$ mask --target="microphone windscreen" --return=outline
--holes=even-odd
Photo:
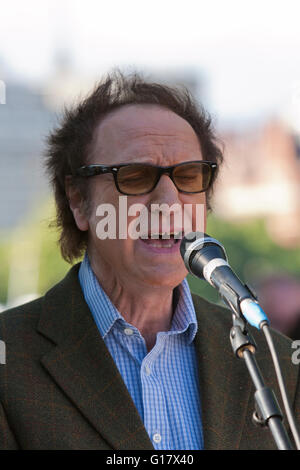
[[[209,235],[203,232],[196,231],[198,232],[191,232],[185,235],[181,241],[180,248],[181,255],[184,259],[184,257],[191,244],[198,240],[203,239],[203,242],[206,237],[209,237]]]
[[[192,274],[196,274],[199,278],[203,278],[203,269],[212,259],[219,258],[223,259],[227,261],[227,258],[225,250],[222,244],[217,240],[202,232],[191,232],[184,237],[181,242],[180,249],[181,255],[188,271]]]

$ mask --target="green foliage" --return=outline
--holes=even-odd
[[[38,272],[37,286],[35,281],[34,283],[34,293],[41,295],[66,274],[70,266],[61,258],[59,248],[57,244],[58,235],[57,231],[49,226],[54,214],[53,202],[46,202],[35,211],[19,226],[8,232],[0,234],[0,254],[1,258],[0,273],[0,303],[5,304],[7,301],[8,281],[11,271],[13,252],[19,256],[20,274],[17,278],[19,284],[24,280],[25,287],[27,283],[26,269],[23,275],[24,265],[32,259],[37,260],[35,265]],[[19,287],[20,294],[24,294],[21,284]]]
[[[7,295],[8,283],[8,277],[9,273],[8,270],[10,251],[9,252],[10,245],[9,240],[7,234],[2,233],[0,237],[0,258],[1,262],[0,269],[0,304],[5,304]]]
[[[208,218],[207,229],[207,233],[221,242],[225,248],[230,264],[240,278],[256,288],[261,280],[270,275],[275,273],[279,274],[291,274],[299,278],[300,276],[300,252],[299,247],[294,249],[285,249],[280,247],[271,240],[266,231],[264,221],[259,219],[237,224],[230,223],[216,218],[211,215]],[[210,285],[189,275],[188,280],[192,291],[201,295],[211,301],[220,303],[217,293]]]
[[[51,226],[51,216],[42,220],[40,228],[40,248],[41,252],[40,259],[39,286],[39,293],[43,294],[52,286],[65,276],[65,275],[70,268],[69,264],[63,260],[60,253],[60,249],[58,243],[59,234],[56,228]],[[52,209],[51,213],[53,213],[53,209]]]

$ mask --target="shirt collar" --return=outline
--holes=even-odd
[[[105,338],[116,323],[119,322],[126,326],[130,326],[119,312],[102,288],[95,275],[91,267],[87,253],[86,253],[79,270],[79,279],[85,299],[93,315],[101,336]],[[185,278],[181,284],[176,287],[177,303],[173,317],[171,328],[168,333],[171,334],[177,334],[186,332],[188,344],[192,342],[197,332],[197,321],[193,301],[187,280]]]

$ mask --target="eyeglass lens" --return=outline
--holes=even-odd
[[[159,168],[140,164],[121,167],[118,172],[118,182],[119,188],[122,192],[130,194],[140,194],[150,192],[156,184],[159,176]],[[211,168],[208,164],[195,162],[177,166],[173,171],[173,179],[178,190],[189,192],[199,192],[207,189],[210,183],[212,172]]]

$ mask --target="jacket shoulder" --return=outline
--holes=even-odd
[[[45,294],[34,300],[25,304],[6,310],[0,314],[0,339],[4,339],[3,336],[17,339],[29,330],[37,332],[39,324],[45,310],[45,308],[49,310],[49,314],[47,317],[48,324],[55,316],[55,311],[60,307],[66,307],[66,303],[71,289],[73,288],[78,289],[78,275],[79,263],[69,270],[64,278],[49,289]],[[59,317],[57,327],[61,325],[62,319]]]
[[[192,293],[192,296],[196,312],[203,312],[203,315],[210,315],[209,322],[215,322],[224,329],[224,334],[228,334],[228,340],[229,338],[229,333],[232,326],[232,312],[227,307],[213,303],[203,298],[197,294]],[[288,337],[274,329],[270,328],[273,340],[280,354],[291,356],[292,340]],[[247,329],[254,339],[260,350],[267,351],[267,346],[263,332],[250,325],[247,325]]]
[[[0,315],[0,339],[5,339],[5,337],[12,337],[11,336],[17,337],[22,330],[35,329],[39,319],[40,314],[42,307],[42,302],[43,296],[25,304],[3,311]]]
[[[204,298],[199,295],[192,292],[191,293],[196,313],[199,321],[207,321],[211,323],[217,322],[218,325],[222,324],[225,328],[227,326],[230,328],[232,325],[232,314],[230,310],[225,306],[211,302]]]

